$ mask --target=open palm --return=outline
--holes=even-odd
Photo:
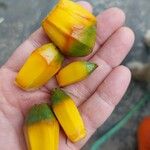
[[[74,150],[80,149],[91,136],[100,125],[102,125],[112,112],[116,105],[120,100],[124,94],[127,88],[130,81],[130,71],[124,66],[120,66],[120,64],[127,54],[131,48],[134,40],[134,36],[132,31],[126,27],[122,27],[124,23],[125,19],[125,15],[120,9],[116,8],[110,8],[97,16],[97,40],[93,52],[90,56],[79,59],[84,59],[89,60],[98,64],[99,66],[90,77],[83,81],[70,86],[64,88],[65,91],[72,96],[80,111],[84,121],[87,131],[87,137],[83,140],[79,142],[74,144],[69,141],[62,130],[60,136],[60,143],[59,150]],[[42,45],[46,43],[50,42],[41,27],[34,33],[20,46],[17,49],[8,61],[0,70],[0,150],[8,150],[12,149],[17,150],[26,150],[26,145],[24,139],[22,127],[23,125],[25,115],[30,107],[35,104],[42,102],[49,102],[50,93],[51,89],[57,86],[57,84],[54,78],[49,81],[45,86],[36,91],[27,92],[20,89],[14,84],[14,80],[17,73],[27,58],[33,50]],[[91,6],[86,2],[81,1],[80,4],[87,8],[90,12],[92,10]],[[66,61],[70,61],[69,57]]]

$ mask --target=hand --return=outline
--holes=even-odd
[[[84,121],[87,131],[87,137],[83,140],[75,144],[71,143],[61,131],[60,136],[60,150],[76,150],[80,149],[96,130],[100,126],[104,123],[104,122],[110,115],[124,94],[129,84],[130,80],[130,71],[125,66],[119,65],[128,53],[132,46],[134,41],[134,34],[130,29],[126,27],[122,27],[124,23],[125,19],[125,15],[120,9],[116,8],[110,8],[97,16],[97,39],[92,55],[83,58],[96,63],[100,66],[87,78],[87,79],[81,82],[64,88],[64,90],[70,94],[73,98],[80,111]],[[20,45],[8,61],[0,70],[0,149],[3,150],[25,150],[26,146],[22,129],[25,115],[29,108],[36,103],[45,102],[49,101],[50,94],[51,89],[57,86],[55,78],[51,79],[45,86],[36,91],[28,92],[24,91],[17,87],[14,83],[15,77],[17,73],[27,58],[33,50],[42,45],[46,43],[50,42],[41,27],[29,37],[24,43]],[[80,4],[87,8],[90,12],[92,10],[91,6],[86,2],[81,1]],[[65,59],[68,61],[71,59]]]

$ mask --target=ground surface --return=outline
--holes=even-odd
[[[51,8],[55,1],[53,0],[0,0],[0,66],[3,64],[15,49],[29,34],[40,26],[40,21],[46,14]],[[149,27],[150,30],[150,19],[149,15],[150,11],[150,7],[149,0],[123,0],[125,1],[119,0],[87,0],[92,3],[94,7],[95,15],[102,11],[106,8],[108,8],[112,6],[116,6],[121,8],[125,11],[127,15],[127,19],[126,24],[134,30],[136,38],[134,47],[126,59],[124,63],[133,60],[150,61],[150,51],[144,46],[143,41],[143,36],[145,32]],[[146,115],[150,115],[150,104],[147,104],[140,112],[140,113],[134,116],[128,123],[125,127],[106,143],[103,145],[102,150],[136,150],[136,132],[138,124],[142,118]],[[122,102],[118,105],[115,111],[104,125],[98,129],[94,136],[92,137],[88,143],[82,150],[89,150],[94,141],[111,126],[120,118],[135,104],[138,99],[143,93],[143,87],[139,83],[132,81],[132,82],[128,91]],[[135,89],[132,92],[131,89]]]

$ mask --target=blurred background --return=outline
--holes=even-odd
[[[34,31],[40,26],[40,22],[42,19],[52,7],[56,2],[55,0],[0,0],[0,66],[5,62],[16,48],[18,46]],[[143,38],[146,30],[150,29],[150,19],[149,15],[150,11],[150,0],[91,0],[87,0],[92,4],[94,8],[94,14],[96,15],[106,9],[110,7],[118,7],[123,9],[126,14],[126,26],[129,26],[135,33],[135,43],[131,51],[123,63],[125,64],[130,61],[137,60],[144,62],[150,62],[150,50],[144,45]],[[139,112],[135,114],[127,124],[101,147],[102,150],[133,150],[137,149],[137,139],[136,141],[137,128],[140,122],[144,116],[150,115],[150,103],[148,103]],[[116,109],[106,122],[99,128],[82,150],[89,150],[92,144],[116,122],[126,113],[130,110],[144,93],[147,87],[139,82],[135,81],[132,81],[128,90],[122,101],[116,108]]]

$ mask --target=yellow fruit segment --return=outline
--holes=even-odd
[[[65,100],[61,103],[54,107],[53,108],[54,112],[58,119],[60,124],[61,124],[65,132],[71,141],[76,142],[83,138],[86,134],[84,126],[82,122],[82,120],[78,111],[75,105],[71,99],[67,99]]]
[[[40,104],[32,107],[26,117],[24,128],[24,133],[27,146],[28,150],[58,150],[59,140],[59,125],[53,113],[47,104]]]
[[[58,150],[58,145],[59,145],[58,141],[59,137],[59,126],[57,121],[55,120],[51,121],[45,121],[33,124],[29,126],[24,128],[25,135],[27,140],[28,150]]]
[[[84,79],[92,72],[96,69],[97,65],[93,63],[84,61],[77,61],[73,62],[68,65],[60,70],[56,76],[59,86],[61,86],[61,87],[69,85],[80,81]]]
[[[77,108],[75,104],[71,98],[63,91],[59,89],[55,89],[53,92],[52,97],[52,107],[55,114],[59,122],[67,136],[72,142],[76,142],[82,139],[86,136],[86,132],[83,121]]]
[[[74,56],[84,56],[88,54],[92,51],[92,46],[93,48],[96,38],[96,32],[95,28],[96,22],[96,18],[88,11],[83,7],[76,3],[70,0],[60,0],[57,4],[42,22],[42,26],[45,31],[50,38],[60,49],[65,55]]]
[[[48,22],[48,20],[44,20],[46,21],[43,21],[42,26],[43,26],[45,31],[49,37],[50,37],[53,42],[54,40],[56,44],[57,43],[56,45],[60,48],[63,48],[66,43],[66,36],[62,31],[61,33],[60,29],[56,29],[56,27]]]
[[[63,57],[55,47],[52,43],[44,45],[43,46],[35,50],[29,57],[17,75],[16,80],[17,85],[23,89],[28,90],[35,89],[40,87],[50,80],[57,72],[60,68],[63,61]]]
[[[65,10],[69,13],[73,15],[75,15],[79,17],[82,17],[78,19],[80,19],[83,20],[81,18],[85,18],[85,20],[89,21],[89,23],[95,23],[96,21],[96,19],[94,15],[89,12],[89,11],[79,4],[76,3],[70,0],[60,0],[57,6],[58,7]]]

